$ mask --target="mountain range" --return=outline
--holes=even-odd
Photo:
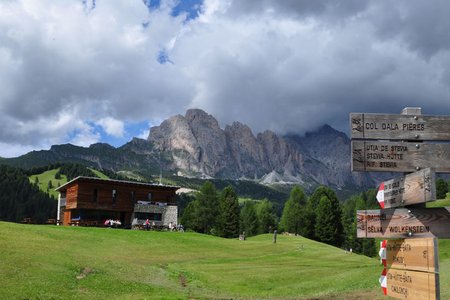
[[[176,115],[151,128],[147,140],[134,138],[123,146],[116,148],[107,144],[99,143],[86,147],[75,146],[70,144],[54,145],[49,150],[33,151],[16,158],[2,159],[3,163],[27,169],[57,162],[78,162],[102,169],[140,173],[146,176],[156,176],[160,173],[189,177],[206,178],[239,179],[254,180],[263,184],[282,183],[297,183],[307,188],[322,184],[339,189],[350,186],[363,187],[373,187],[380,180],[376,174],[350,172],[350,140],[345,134],[325,125],[312,132],[301,135],[292,134],[280,135],[268,130],[255,135],[247,125],[237,122],[222,128],[213,116],[200,109],[190,109],[184,115]]]

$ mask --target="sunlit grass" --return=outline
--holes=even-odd
[[[59,193],[54,190],[58,187],[66,183],[67,182],[67,178],[65,175],[61,175],[61,179],[55,179],[55,176],[59,169],[52,169],[54,170],[49,170],[37,175],[31,175],[29,179],[31,183],[35,183],[36,181],[36,176],[38,179],[38,185],[40,190],[52,196],[56,199],[57,199]],[[53,187],[49,188],[49,184],[50,180],[52,186]]]
[[[0,222],[0,287],[0,299],[48,298],[65,299],[209,299],[225,298],[230,299],[295,299],[315,296],[346,295],[365,292],[375,295],[379,295],[378,278],[381,269],[378,260],[355,254],[346,254],[343,250],[295,236],[279,235],[275,245],[272,241],[272,236],[268,234],[250,238],[245,241],[226,239],[193,233],[118,230],[102,228],[65,227],[36,225],[25,225]]]

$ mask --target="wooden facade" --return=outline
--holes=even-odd
[[[88,177],[78,177],[56,189],[60,192],[60,204],[61,211],[58,217],[63,225],[70,225],[76,222],[85,225],[101,225],[108,219],[119,220],[125,226],[130,226],[136,205],[144,202],[148,205],[157,206],[176,206],[176,191],[179,187],[136,182],[104,179]]]

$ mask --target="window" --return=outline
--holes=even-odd
[[[99,190],[95,189],[94,188],[92,198],[92,202],[97,202],[98,200],[98,191]]]
[[[136,203],[135,192],[136,191],[131,191],[131,197],[132,203]]]
[[[148,219],[151,221],[162,221],[162,214],[160,213],[150,213],[136,212],[134,216],[140,220],[144,220]]]
[[[117,199],[117,190],[113,189],[112,192],[112,203],[115,204]]]
[[[148,193],[148,201],[151,201],[152,199],[152,193]]]

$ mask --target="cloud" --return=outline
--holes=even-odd
[[[119,137],[123,137],[125,132],[124,127],[124,123],[120,121],[110,117],[106,117],[101,119],[96,123],[101,126],[107,134],[112,136]]]
[[[142,130],[140,134],[137,137],[137,138],[146,139],[148,138],[150,131],[150,127],[149,125],[148,129]]]
[[[319,0],[315,1],[227,0],[188,1],[181,5],[176,1],[92,1],[11,1],[0,1],[0,143],[18,150],[47,148],[52,144],[69,142],[84,145],[110,138],[130,139],[127,124],[152,124],[193,107],[201,108],[218,118],[222,126],[237,120],[250,125],[255,133],[268,129],[283,133],[303,133],[326,123],[347,132],[348,113],[352,111],[398,113],[404,106],[422,106],[425,114],[450,114],[450,40],[446,37],[450,27],[450,22],[445,13],[450,7],[447,1],[347,1]],[[0,151],[0,156],[11,155],[14,151]],[[142,128],[133,132],[145,132],[149,128]]]
[[[93,126],[85,125],[83,126],[82,126],[76,130],[71,132],[71,136],[69,142],[70,143],[72,144],[86,147],[92,144],[96,143],[100,141],[100,133],[96,132]]]

